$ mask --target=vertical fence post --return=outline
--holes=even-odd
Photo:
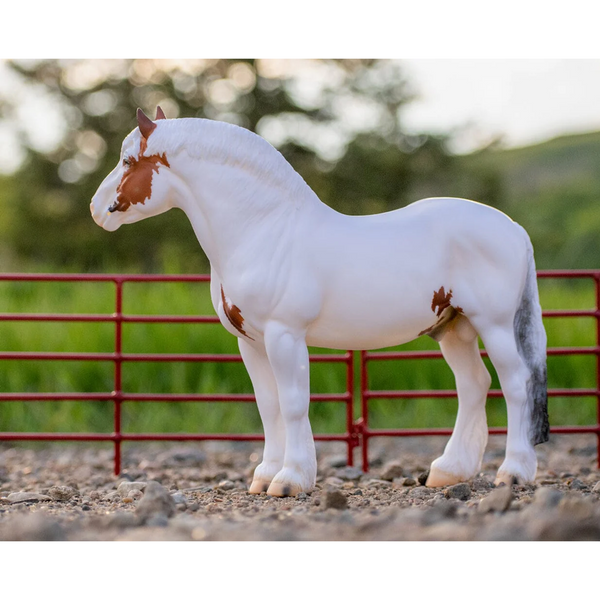
[[[346,405],[346,430],[349,437],[347,448],[347,466],[354,466],[354,449],[357,444],[356,433],[354,427],[354,351],[348,351],[345,356],[346,360],[346,392],[347,396]]]
[[[117,476],[121,471],[121,415],[122,393],[122,340],[123,296],[123,280],[119,278],[115,280],[116,287],[115,318],[115,332],[114,385],[113,393],[114,399],[114,472]]]
[[[361,417],[359,421],[359,426],[361,435],[362,449],[362,467],[364,472],[368,472],[369,467],[368,456],[368,444],[369,440],[368,431],[368,384],[367,361],[367,351],[360,351],[360,366],[361,364],[360,383]]]
[[[594,275],[596,299],[596,372],[596,398],[597,402],[596,411],[596,420],[597,454],[597,466],[600,470],[600,273],[596,272]]]

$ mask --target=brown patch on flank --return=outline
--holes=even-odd
[[[230,305],[226,298],[222,285],[221,286],[221,293],[223,308],[226,315],[228,319],[234,328],[243,335],[249,338],[249,339],[253,339],[246,333],[243,327],[244,321],[241,311],[238,307],[232,304]]]
[[[441,339],[446,328],[458,315],[463,314],[463,310],[460,306],[455,307],[451,306],[452,290],[449,290],[447,294],[443,285],[436,293],[434,291],[431,308],[438,318],[436,323],[419,333],[418,336],[427,335],[439,341]]]
[[[455,319],[461,314],[458,310],[451,306],[449,306],[435,324],[424,330],[419,333],[418,336],[427,335],[431,337],[437,341],[441,340],[446,329],[450,324]]]
[[[450,301],[452,297],[452,289],[446,294],[444,286],[443,286],[436,292],[434,292],[432,301],[431,310],[435,313],[437,308],[437,316],[439,317],[445,309],[451,305]]]

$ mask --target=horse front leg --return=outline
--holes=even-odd
[[[277,386],[271,367],[264,348],[256,348],[240,337],[238,343],[241,355],[251,380],[264,430],[265,442],[262,462],[255,469],[252,482],[248,493],[255,494],[266,492],[273,478],[281,469],[283,465],[285,446],[285,430],[280,410]]]
[[[315,484],[317,467],[315,446],[309,419],[310,388],[309,383],[309,355],[305,339],[305,332],[295,331],[277,322],[270,322],[265,329],[265,347],[278,389],[279,405],[285,429],[285,452],[283,466],[273,479],[267,491],[271,496],[294,496],[301,492],[310,492]]]

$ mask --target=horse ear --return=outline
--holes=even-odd
[[[156,124],[150,119],[145,114],[139,107],[137,110],[137,119],[139,128],[142,135],[146,140],[154,130],[156,128]]]
[[[155,120],[166,119],[165,113],[163,111],[160,106],[157,106],[157,109],[156,116]]]

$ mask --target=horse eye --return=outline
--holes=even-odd
[[[132,161],[130,157],[127,157],[123,159],[123,166],[128,167],[129,167],[132,165]]]

